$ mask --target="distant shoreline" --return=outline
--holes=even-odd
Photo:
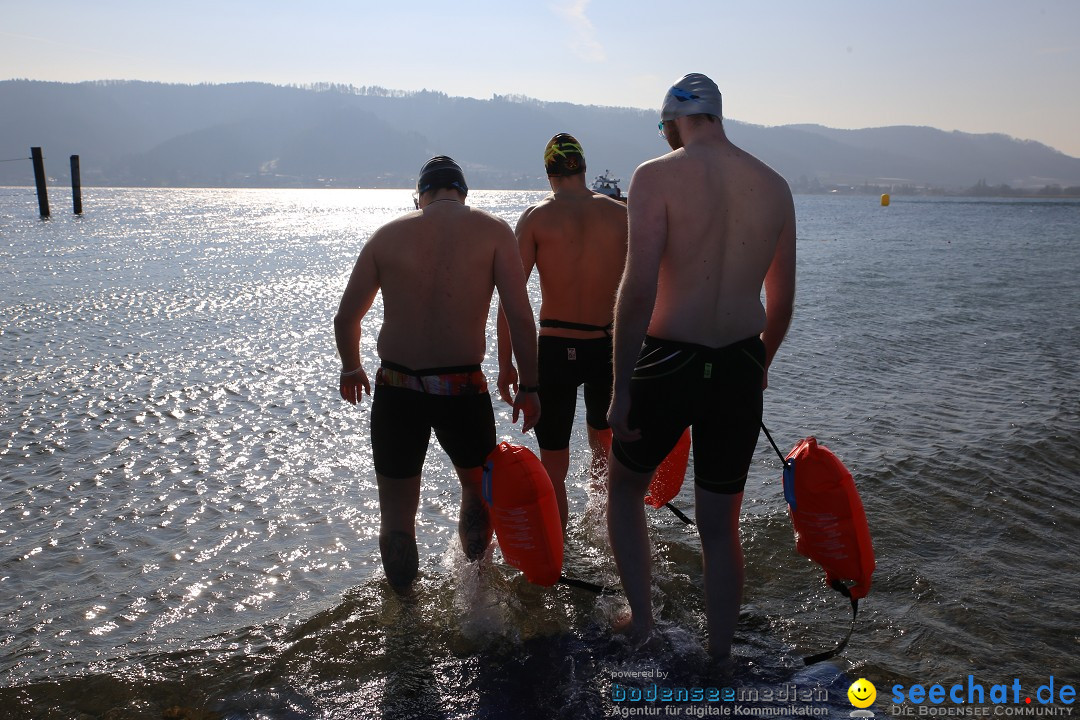
[[[657,121],[655,111],[539,101],[519,96],[494,95],[491,99],[457,98],[435,91],[403,91],[335,84],[296,86],[245,83],[190,85],[129,81],[66,83],[0,80],[0,106],[4,106],[3,152],[0,156],[0,184],[33,184],[33,170],[25,152],[40,147],[48,170],[62,184],[69,155],[80,155],[83,186],[258,187],[299,188],[413,186],[420,164],[452,147],[473,188],[547,191],[548,185],[536,146],[557,129],[571,129],[586,145],[591,164],[628,179],[633,169],[665,150],[650,127]],[[773,168],[799,193],[840,193],[1003,196],[1044,195],[1080,196],[1080,160],[1039,142],[1014,138],[1001,133],[973,133],[907,125],[842,129],[813,124],[762,126],[728,117],[724,124],[733,142]]]
[[[1001,189],[988,188],[964,191],[935,188],[890,188],[886,186],[831,186],[818,189],[806,189],[793,184],[791,192],[795,195],[822,196],[826,195],[847,196],[878,196],[887,194],[894,198],[917,197],[928,197],[1014,199],[1028,199],[1057,200],[1080,199],[1080,188],[1068,188],[1061,192],[1052,193],[1045,190],[1028,191],[1009,188]],[[412,192],[413,187],[362,187],[347,185],[308,186],[266,185],[93,185],[83,183],[82,189],[177,190],[377,190]],[[472,187],[478,191],[517,192],[550,192],[545,188],[496,188]],[[61,195],[70,194],[70,188],[65,181],[50,179],[50,194],[57,193]],[[0,189],[26,190],[32,193],[37,191],[33,185],[0,185]]]

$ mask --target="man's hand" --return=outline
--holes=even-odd
[[[516,424],[519,414],[523,414],[523,421],[522,432],[525,433],[534,428],[540,417],[541,410],[539,398],[537,392],[523,392],[518,390],[514,398],[513,407],[512,422]]]
[[[639,428],[629,428],[629,419],[630,399],[628,393],[613,393],[612,400],[608,410],[607,419],[612,431],[613,436],[621,442],[632,442],[640,439],[641,435]]]
[[[362,366],[359,366],[354,370],[347,373],[343,372],[340,377],[339,386],[340,397],[354,406],[361,402],[362,395],[361,388],[368,396],[371,393],[369,380]]]
[[[498,392],[501,399],[508,404],[515,405],[514,397],[517,393],[518,387],[518,374],[516,369],[513,364],[506,364],[505,368],[501,363],[497,381]]]

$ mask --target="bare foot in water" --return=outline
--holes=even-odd
[[[463,497],[459,523],[459,535],[464,553],[469,561],[482,560],[493,536],[493,526],[487,506],[478,498]]]
[[[400,595],[409,595],[412,591],[412,585],[418,574],[418,552],[414,535],[401,531],[380,532],[379,540],[382,562],[387,581],[396,593]]]
[[[632,627],[633,619],[631,614],[627,613],[623,613],[614,620],[612,630],[617,634],[622,634],[629,635],[632,631]]]
[[[661,639],[655,633],[651,623],[645,628],[636,623],[629,612],[618,617],[613,624],[613,632],[624,636],[634,644],[640,648],[652,647],[659,643]]]

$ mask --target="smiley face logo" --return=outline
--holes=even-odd
[[[864,678],[860,678],[851,685],[848,691],[848,698],[852,705],[857,708],[866,708],[873,704],[876,698],[876,689],[874,685]]]

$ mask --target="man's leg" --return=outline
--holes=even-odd
[[[482,487],[483,467],[465,469],[455,466],[462,487],[458,532],[463,551],[469,561],[476,561],[483,557],[493,536],[493,527],[488,508],[482,497]]]
[[[592,454],[590,466],[590,477],[594,484],[602,484],[606,479],[608,471],[608,455],[610,451],[612,436],[611,429],[597,430],[587,424],[587,435]]]
[[[695,493],[697,527],[702,546],[709,653],[719,659],[729,657],[735,628],[739,615],[744,579],[744,565],[739,528],[739,517],[743,493],[731,494],[715,493],[696,486]]]
[[[548,450],[540,447],[540,459],[551,481],[554,488],[560,515],[563,530],[565,531],[568,523],[568,503],[565,483],[568,472],[570,452],[569,447],[559,450]]]
[[[627,468],[612,455],[609,459],[609,484],[607,520],[609,536],[619,575],[631,609],[630,630],[639,639],[646,638],[653,626],[651,602],[651,548],[646,521],[644,499],[653,473],[638,473]]]
[[[610,344],[603,355],[603,361],[596,376],[584,384],[583,393],[586,412],[586,424],[588,440],[592,454],[589,471],[594,487],[600,485],[601,492],[607,480],[608,464],[608,456],[611,450],[612,440],[612,430],[607,425],[607,412],[612,400],[613,382]]]
[[[395,479],[376,474],[381,519],[379,541],[384,572],[393,589],[400,594],[406,593],[418,574],[418,553],[415,536],[415,518],[418,507],[420,491],[420,476],[403,479]]]
[[[448,396],[436,398],[437,420],[432,423],[438,441],[451,460],[461,485],[458,533],[462,549],[469,562],[483,558],[493,535],[493,525],[482,493],[483,469],[486,460],[496,445],[495,421],[490,397],[487,392],[473,395]]]
[[[568,504],[566,484],[570,460],[569,442],[571,437],[577,398],[577,386],[569,382],[561,382],[551,377],[552,370],[542,365],[540,369],[540,384],[539,397],[541,405],[541,416],[535,429],[535,435],[539,448],[540,459],[554,487],[562,527],[565,532],[568,522]],[[552,359],[541,357],[541,363],[550,363]]]

